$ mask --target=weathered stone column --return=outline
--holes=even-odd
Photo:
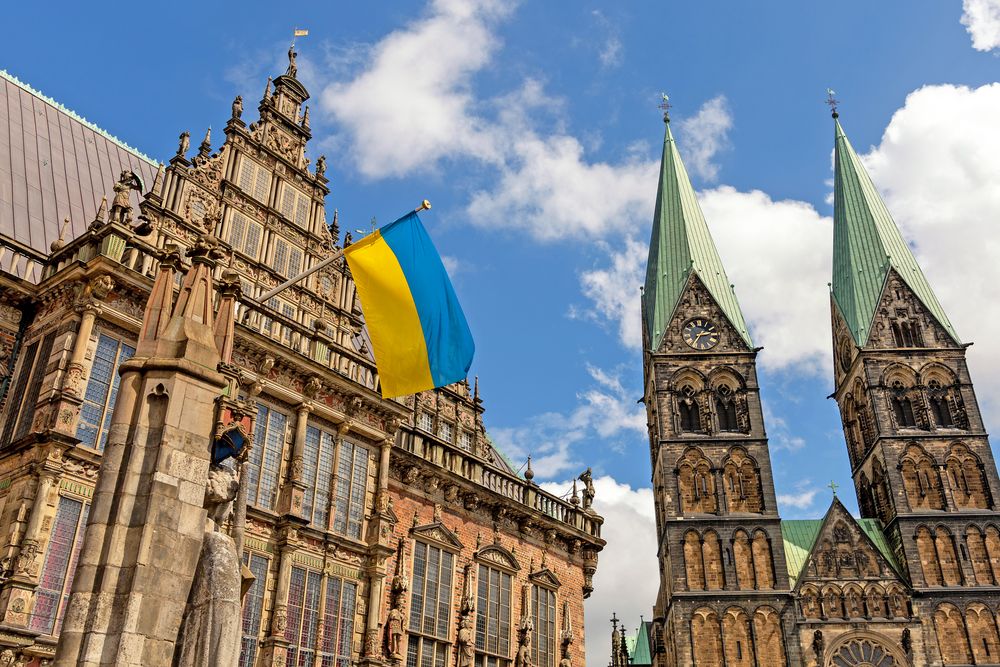
[[[365,620],[364,642],[361,663],[367,665],[380,665],[384,663],[381,647],[381,618],[386,575],[386,560],[393,553],[389,542],[393,533],[394,515],[388,488],[389,481],[391,452],[399,425],[398,421],[392,420],[387,427],[387,435],[380,445],[376,500],[376,511],[373,515],[369,527],[368,538],[370,554],[365,571],[368,584],[367,616]],[[339,431],[341,439],[348,432],[349,423],[345,423]],[[405,559],[405,552],[400,557]]]
[[[293,554],[296,548],[295,542],[298,532],[291,528],[285,527],[279,539],[278,572],[268,635],[261,644],[261,651],[260,664],[269,665],[282,665],[286,663],[288,642],[285,637],[285,631],[287,627],[287,619],[288,597]]]
[[[170,665],[199,557],[206,526],[205,494],[212,449],[216,399],[227,383],[217,369],[221,359],[212,331],[216,296],[211,273],[219,256],[215,238],[205,235],[188,252],[193,264],[184,279],[176,304],[172,304],[174,271],[180,259],[174,252],[163,259],[147,305],[135,357],[122,365],[120,387],[71,596],[54,664],[65,667]]]
[[[278,509],[279,513],[300,516],[303,508],[305,486],[302,480],[304,461],[304,450],[309,416],[314,406],[310,401],[304,401],[297,409],[297,414],[292,446],[292,454],[288,474],[281,495],[281,501]]]
[[[67,364],[63,384],[63,391],[75,397],[82,398],[84,382],[87,372],[85,357],[89,341],[92,334],[96,318],[103,311],[94,302],[79,304],[76,311],[81,313],[81,318],[78,330],[74,341],[70,359]]]

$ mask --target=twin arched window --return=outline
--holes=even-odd
[[[731,383],[719,383],[708,399],[714,407],[719,432],[728,433],[746,432],[747,424],[741,424],[739,405],[742,398]],[[678,426],[681,433],[701,433],[712,428],[706,421],[706,413],[702,413],[702,405],[698,390],[691,384],[684,384],[678,392],[677,403],[679,422]]]

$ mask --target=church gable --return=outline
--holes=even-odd
[[[439,521],[435,522],[421,526],[416,526],[412,528],[411,533],[413,537],[434,543],[446,549],[461,551],[463,546],[456,533]]]
[[[689,353],[694,352],[746,352],[751,351],[743,334],[736,328],[696,272],[692,272],[688,278],[687,284],[681,294],[674,312],[657,352]]]
[[[914,291],[894,269],[890,269],[887,276],[871,326],[871,331],[865,347],[878,348],[946,347],[958,348],[958,344],[956,340],[920,299]]]

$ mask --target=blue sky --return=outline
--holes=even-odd
[[[599,614],[633,566],[655,577],[652,541],[637,535],[651,526],[648,449],[642,411],[637,298],[655,195],[655,172],[663,130],[657,105],[661,91],[669,91],[678,142],[757,343],[763,345],[760,379],[782,516],[820,516],[829,503],[828,480],[836,480],[849,509],[856,505],[832,389],[828,303],[832,126],[824,100],[827,86],[837,90],[845,130],[866,162],[963,339],[978,341],[969,358],[988,425],[1000,418],[1000,316],[982,305],[1000,297],[995,221],[1000,213],[999,59],[1000,9],[996,0],[809,3],[792,1],[748,2],[511,3],[500,0],[440,0],[433,2],[239,4],[177,2],[117,7],[20,3],[5,9],[9,29],[0,48],[0,66],[153,157],[171,157],[180,131],[189,130],[196,145],[207,126],[223,127],[234,95],[242,93],[251,119],[267,75],[282,73],[293,26],[311,30],[299,43],[300,77],[313,94],[313,158],[325,152],[332,191],[327,210],[339,209],[342,229],[368,229],[372,217],[386,223],[428,197],[435,208],[423,218],[447,260],[477,341],[476,362],[491,432],[517,462],[534,453],[538,477],[561,489],[588,464],[600,476],[609,537],[644,555],[641,562],[608,547],[595,596]],[[617,609],[634,615],[652,602],[649,591]]]

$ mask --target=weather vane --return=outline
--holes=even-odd
[[[669,96],[665,93],[661,93],[661,102],[657,106],[664,111],[664,120],[669,123],[669,110],[672,106],[669,102]]]
[[[836,491],[839,486],[840,485],[836,484],[833,480],[827,485],[832,491],[834,496],[836,497]]]
[[[838,118],[838,111],[837,107],[840,102],[835,98],[836,92],[831,88],[827,88],[827,98],[826,102],[830,107],[834,118]]]

